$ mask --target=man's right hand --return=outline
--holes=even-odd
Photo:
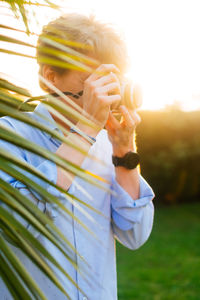
[[[102,64],[86,79],[84,83],[83,98],[83,109],[99,127],[100,129],[104,128],[108,118],[110,109],[110,105],[114,102],[121,101],[120,88],[120,83],[118,78],[116,74],[120,72],[116,66],[112,64]]]

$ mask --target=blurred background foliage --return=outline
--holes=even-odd
[[[147,242],[137,251],[132,251],[117,243],[117,254],[118,294],[119,300],[170,300],[174,299],[181,300],[196,300],[200,299],[200,222],[200,111],[195,111],[185,112],[175,107],[169,107],[163,111],[140,111],[142,121],[137,130],[137,139],[138,151],[141,157],[141,171],[143,176],[152,187],[156,195],[154,200],[155,210],[154,224],[152,232]]]
[[[142,121],[137,130],[137,137],[138,151],[141,157],[141,171],[144,177],[150,184],[153,188],[156,195],[155,205],[163,203],[168,204],[172,204],[186,202],[199,201],[200,197],[200,115],[200,111],[195,111],[185,112],[174,107],[166,109],[165,111],[142,111],[140,114],[142,118]]]

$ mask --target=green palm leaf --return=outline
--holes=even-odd
[[[35,48],[35,46],[30,44],[31,43],[24,42],[20,40],[7,36],[0,34],[0,40],[4,42],[12,43],[14,44],[21,45],[33,48]]]
[[[70,262],[74,267],[76,269],[83,274],[77,267],[74,262],[73,253],[76,253],[80,259],[84,261],[86,265],[88,265],[86,261],[80,256],[76,250],[72,245],[66,238],[57,228],[52,221],[33,204],[29,199],[7,183],[0,179],[0,200],[4,203],[18,214],[30,224],[39,232],[54,244],[63,254]],[[8,170],[9,175],[11,170],[15,168],[10,167],[8,163],[4,163],[1,159],[0,161],[1,165],[3,166],[2,170]],[[79,219],[70,214],[71,217],[75,219],[80,225],[92,234],[94,238],[98,240],[94,234],[84,225],[83,226]],[[57,199],[54,197],[42,188],[44,195],[46,192],[49,196],[48,201]],[[16,245],[16,240],[14,240],[8,236],[8,240]],[[20,172],[18,172],[18,177],[14,174],[17,179],[19,178]],[[26,237],[29,233],[24,230]],[[68,213],[67,208],[62,210]],[[56,201],[57,205],[59,205],[59,201]],[[90,276],[85,271],[85,275]],[[27,180],[27,185],[28,187],[29,180]],[[24,182],[23,178],[21,181]]]
[[[0,48],[0,52],[3,53],[9,54],[13,55],[20,56],[28,58],[34,59],[37,57],[33,56],[30,55],[26,54],[25,54],[10,50],[6,49]]]
[[[35,295],[36,300],[39,296],[39,299],[47,300],[47,299],[34,281],[26,270],[22,263],[19,260],[2,237],[0,234],[0,248],[2,252],[2,253],[8,262],[12,264],[12,266],[17,274],[23,279],[23,283],[27,286],[30,292],[34,295]]]
[[[101,212],[90,205],[70,194],[60,187],[50,181],[40,172],[35,168],[30,165],[24,161],[21,160],[12,155],[8,152],[1,149],[0,155],[0,159],[4,158],[3,159],[11,164],[11,163],[16,166],[20,168],[22,170],[19,172],[23,172],[23,170],[31,174],[45,182],[49,185],[56,188],[66,195],[66,197],[69,201],[73,203],[74,201],[78,202],[82,205],[88,208],[96,213],[101,215],[103,216]],[[42,188],[40,185],[34,184],[36,182],[31,182],[29,178],[24,175],[20,173],[18,173],[22,175],[20,176],[19,180],[23,180],[24,184],[32,185],[30,184],[33,183],[32,188],[38,193],[45,197],[48,202],[49,196],[59,207],[60,205],[63,210],[66,210],[65,209],[56,198],[55,198],[44,190],[44,194]],[[18,175],[17,170],[13,169],[13,172],[11,169],[10,174],[13,177]],[[86,215],[86,214],[76,203],[78,210],[79,208],[82,212],[82,213]],[[87,217],[91,219],[91,215]]]
[[[45,4],[40,2],[41,1],[30,2],[32,1],[16,0],[1,0],[1,1],[6,3],[10,6],[11,10],[17,18],[20,16],[21,16],[25,26],[27,34],[28,34],[30,33],[29,28],[29,24],[28,11],[26,10],[26,6],[32,7],[35,6],[39,7],[43,7],[45,6],[49,8],[55,9],[59,9],[59,6],[50,1],[46,0],[43,1],[46,2],[46,5]]]
[[[3,89],[18,93],[19,94],[27,97],[31,97],[31,95],[28,90],[15,85],[10,83],[10,82],[4,79],[1,79],[0,77],[0,89]]]
[[[58,201],[56,197],[54,197],[43,188],[32,180],[30,179],[26,176],[22,174],[21,175],[21,171],[22,170],[18,171],[13,168],[1,158],[0,159],[1,165],[2,170],[10,175],[14,177],[21,182],[25,184],[29,187],[34,190],[42,196],[47,202],[54,203],[64,212],[68,215],[69,215],[91,234],[97,238],[90,229],[86,226],[76,217],[63,205]],[[94,219],[90,216],[82,209],[80,209],[82,213],[92,221],[96,223]],[[66,193],[68,200],[69,201],[73,203],[72,199],[70,199],[70,194]],[[92,206],[89,207],[93,210]],[[76,207],[79,209],[79,206]],[[1,178],[0,181],[1,183]]]
[[[79,177],[100,188],[103,188],[104,190],[109,191],[109,189],[105,187],[105,185],[99,183],[99,180],[94,179],[93,177],[91,172],[84,170],[80,167],[68,160],[64,159],[48,150],[24,138],[12,130],[1,124],[0,127],[0,138],[5,141],[13,144],[19,147],[41,156],[46,159],[56,163],[59,166],[65,170],[75,175],[78,175]],[[102,179],[99,176],[98,179]],[[94,177],[96,177],[95,173]],[[103,178],[102,181],[104,181]]]
[[[8,219],[10,219],[10,223],[14,225],[12,226],[17,229],[18,233],[31,245],[32,249],[36,249],[38,252],[38,253],[42,254],[45,259],[47,259],[63,273],[72,283],[73,284],[78,288],[78,286],[76,283],[68,274],[58,263],[56,260],[38,240],[37,238],[36,238],[19,223],[14,217],[5,210],[4,211],[4,218]],[[19,240],[17,240],[18,242],[19,244]],[[7,226],[6,229],[7,231]],[[37,253],[36,251],[35,254]]]
[[[8,288],[10,292],[13,297],[13,299],[19,300],[24,299],[31,300],[30,294],[28,294],[28,293],[19,279],[17,275],[13,269],[10,265],[10,259],[8,259],[8,260],[1,255],[0,258],[0,274]]]
[[[43,293],[28,273],[23,265],[13,252],[9,242],[13,243],[19,247],[24,254],[28,256],[35,265],[70,299],[70,297],[60,282],[56,272],[51,266],[52,265],[63,274],[73,284],[78,288],[76,283],[49,252],[30,231],[19,222],[16,215],[29,224],[37,232],[42,235],[52,243],[87,281],[93,282],[86,268],[79,270],[74,259],[74,254],[78,255],[84,262],[86,267],[90,267],[82,258],[67,238],[58,229],[50,218],[46,215],[27,197],[2,179],[0,179],[0,250],[2,254],[0,258],[0,273],[14,299],[46,299]],[[76,144],[72,143],[64,136],[31,118],[24,111],[30,112],[34,110],[36,100],[43,100],[49,111],[55,114],[66,124],[71,125],[66,117],[71,117],[93,127],[97,126],[94,122],[88,121],[87,116],[83,117],[80,108],[58,90],[53,89],[56,93],[64,98],[70,105],[66,105],[51,95],[45,95],[33,98],[25,88],[15,85],[8,80],[0,79],[0,114],[11,117],[46,132],[55,138],[86,155],[83,145],[80,141]],[[41,186],[41,182],[60,190],[66,197],[66,201],[69,201],[95,225],[95,219],[89,214],[88,210],[103,215],[91,205],[82,201],[51,182],[35,168],[2,149],[0,149],[0,169],[25,185],[36,199],[55,205],[57,210],[65,217],[73,218],[98,244],[98,239],[91,230],[76,217],[54,196]],[[60,38],[53,31],[51,37],[41,37],[47,46],[41,48],[42,55],[39,56],[39,62],[70,69],[92,72],[92,68],[99,63],[76,50],[69,47],[81,50],[88,46]],[[108,182],[70,162],[39,146],[1,124],[0,129],[0,138],[5,141],[29,151],[55,163],[65,171],[80,177],[90,183],[111,193],[108,187]],[[27,7],[40,7],[44,6],[54,8],[59,7],[47,0],[34,2],[19,0],[14,1],[4,0],[11,8],[16,17],[21,16],[28,34],[34,34],[29,31],[29,20]],[[23,46],[28,49],[36,47],[28,42],[17,39],[5,34],[0,34],[0,41]],[[28,53],[22,53],[7,49],[4,45],[0,52],[12,55],[22,56],[34,59],[36,58]],[[24,32],[1,23],[0,26],[3,30]],[[50,85],[43,77],[39,78],[48,86]],[[30,174],[37,178],[33,182],[30,178]],[[66,132],[65,128],[58,126],[61,131]],[[87,136],[81,133],[87,140]]]

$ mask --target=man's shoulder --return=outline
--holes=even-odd
[[[15,131],[19,133],[20,133],[22,129],[29,128],[30,130],[30,125],[26,123],[19,119],[12,117],[8,116],[4,116],[0,118],[0,123],[2,126],[6,126],[6,127]],[[30,118],[34,118],[34,112],[23,112],[22,114],[26,116],[30,119]]]
[[[0,124],[5,126],[10,129],[14,130],[17,133],[25,137],[29,137],[33,134],[37,134],[41,131],[38,127],[39,124],[45,125],[50,128],[49,117],[50,119],[49,114],[42,104],[38,104],[38,105],[34,111],[28,112],[22,112],[21,114],[21,118],[16,118],[8,116],[4,116],[0,118]]]

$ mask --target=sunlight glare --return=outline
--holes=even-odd
[[[95,14],[97,18],[105,22],[113,23],[123,35],[126,40],[131,63],[128,75],[134,82],[139,83],[143,91],[143,104],[142,109],[162,109],[174,103],[179,103],[182,109],[189,110],[200,109],[200,20],[199,16],[200,2],[197,0],[186,1],[174,0],[163,1],[157,0],[148,1],[144,0],[136,1],[137,0],[130,1],[126,0],[118,2],[112,0],[108,1],[104,0],[100,1],[84,0],[70,0],[66,1],[62,1],[64,13],[72,11],[88,14]],[[30,59],[0,54],[1,62],[1,71],[10,74],[26,84],[30,88],[34,95],[43,93],[39,87],[37,75],[38,69],[36,62]],[[48,11],[41,9],[37,15],[38,25],[33,19],[31,30],[39,33],[43,25],[59,16],[59,12]],[[29,41],[36,44],[36,36],[31,36]],[[8,24],[8,17],[5,16],[1,23]],[[12,21],[9,25],[19,27],[19,25]],[[15,32],[15,37],[23,36]],[[27,53],[34,53],[30,49]],[[23,51],[21,46],[18,51]]]

